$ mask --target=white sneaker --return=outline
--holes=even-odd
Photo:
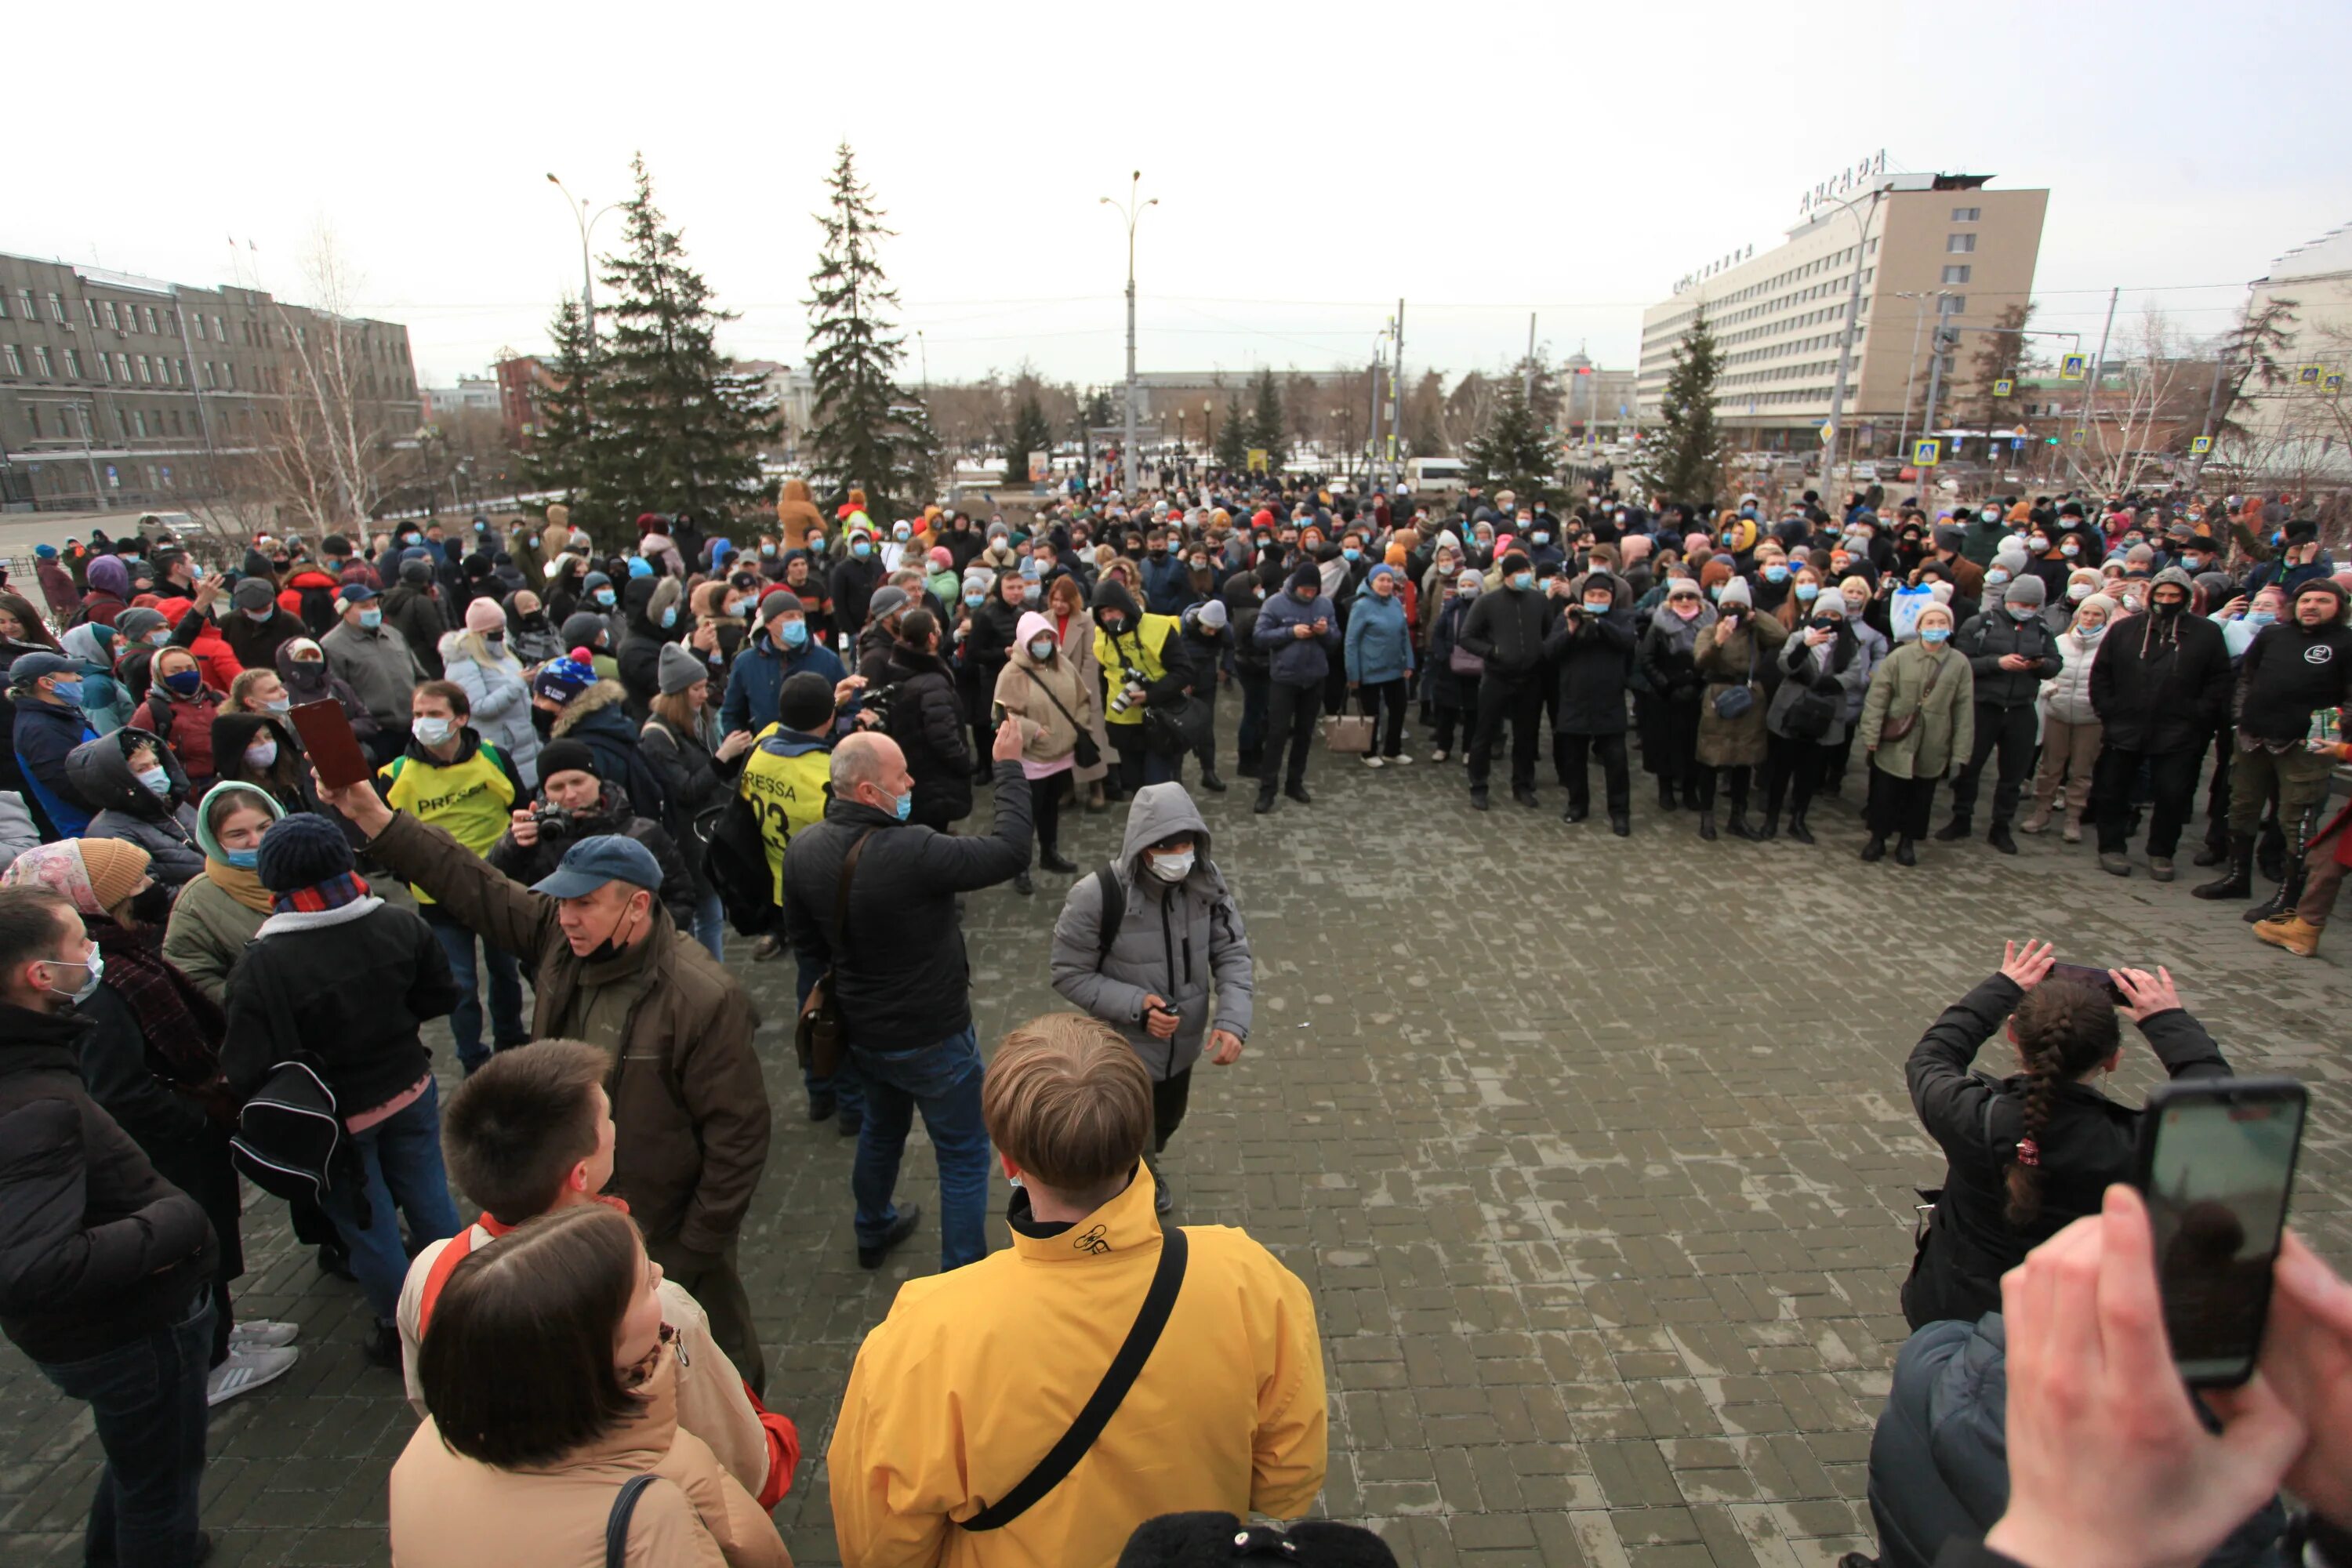
[[[1368,753],[1361,758],[1365,766],[1377,769],[1383,765],[1381,757]]]
[[[1443,763],[1448,761],[1449,753],[1444,750],[1436,750],[1432,754],[1432,761],[1436,763]]]
[[[256,1320],[238,1322],[233,1325],[229,1337],[231,1351],[284,1347],[293,1343],[299,1335],[299,1325],[282,1321]]]
[[[1414,760],[1411,754],[1405,753],[1400,753],[1394,756],[1387,758],[1387,762],[1398,765],[1410,765]]]
[[[207,1378],[207,1405],[215,1406],[283,1376],[299,1360],[299,1352],[289,1348],[268,1348],[249,1349],[233,1345],[227,1359],[218,1367],[212,1370]]]

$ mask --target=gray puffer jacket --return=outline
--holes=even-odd
[[[1236,902],[1210,858],[1211,837],[1184,786],[1171,783],[1144,786],[1130,806],[1119,855],[1110,868],[1122,900],[1122,912],[1109,953],[1099,952],[1103,903],[1100,877],[1082,876],[1072,887],[1055,925],[1050,954],[1054,988],[1081,1009],[1119,1029],[1157,1081],[1191,1068],[1213,1024],[1246,1040],[1252,1018],[1255,966]],[[1183,879],[1171,885],[1152,875],[1143,865],[1146,847],[1179,832],[1192,835],[1196,862]],[[1177,1007],[1181,1020],[1172,1039],[1154,1039],[1143,1024],[1146,995],[1155,994]]]
[[[140,783],[128,763],[130,750],[156,742],[149,731],[127,727],[77,746],[66,758],[66,775],[70,785],[96,813],[82,836],[121,839],[148,851],[153,880],[175,889],[204,871],[205,856],[195,838],[196,813],[189,803],[190,781],[169,746],[156,745],[158,762],[170,780],[169,796],[159,798]]]

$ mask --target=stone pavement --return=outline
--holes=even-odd
[[[1832,801],[1815,813],[1821,846],[1699,844],[1690,816],[1662,819],[1637,775],[1633,837],[1559,823],[1559,790],[1543,779],[1544,811],[1468,812],[1459,764],[1375,771],[1318,753],[1309,775],[1318,804],[1253,817],[1246,785],[1203,800],[1217,861],[1239,893],[1259,963],[1256,1027],[1237,1067],[1202,1069],[1169,1166],[1187,1220],[1244,1226],[1314,1289],[1326,1340],[1332,1405],[1327,1512],[1377,1524],[1406,1563],[1790,1567],[1869,1545],[1865,1452],[1904,1328],[1895,1292],[1909,1258],[1913,1186],[1935,1184],[1942,1163],[1911,1116],[1900,1064],[1937,1010],[1998,965],[2004,935],[2055,937],[2069,960],[2168,965],[2240,1069],[2294,1072],[2315,1090],[2296,1205],[2300,1225],[2339,1268],[2352,1264],[2346,1042],[2352,941],[2312,962],[2257,947],[2236,915],[2169,887],[2108,878],[2052,835],[2010,860],[1982,846],[1928,846],[1917,870],[1859,865],[1853,814]],[[223,1565],[384,1562],[384,1474],[414,1426],[395,1378],[362,1362],[359,1298],[294,1251],[278,1204],[251,1201],[241,1311],[300,1321],[304,1359],[280,1384],[215,1411],[204,1513]],[[900,1189],[926,1205],[923,1230],[878,1276],[855,1268],[845,1142],[807,1123],[786,1036],[790,965],[738,966],[772,1022],[761,1033],[778,1135],[741,1251],[771,1356],[773,1401],[800,1421],[808,1458],[777,1517],[798,1563],[835,1563],[822,1459],[855,1348],[901,1279],[936,1266],[936,1180],[919,1136]],[[87,1416],[0,1346],[0,1562],[70,1564],[99,1458]],[[1066,880],[1041,876],[1034,899],[997,889],[971,898],[967,923],[982,1042],[1059,1002],[1045,980],[1046,937]],[[1071,853],[1091,862],[1117,847],[1118,816],[1076,817]],[[2117,1093],[2137,1098],[2156,1073],[2131,1029]]]

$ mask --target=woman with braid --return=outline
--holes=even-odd
[[[2006,943],[2002,968],[1943,1013],[1911,1052],[1906,1073],[1915,1109],[1947,1156],[1948,1170],[1901,1298],[1912,1329],[1942,1320],[1974,1320],[2000,1308],[2000,1276],[2075,1218],[2099,1214],[2105,1187],[2131,1177],[2140,1110],[2115,1102],[2101,1087],[2123,1057],[2117,1012],[2129,1014],[2173,1079],[2229,1076],[2231,1070],[2206,1030],[2181,1005],[2168,970],[2109,969],[2117,1001],[2101,989],[2066,979],[2051,979],[2053,947],[2031,941]],[[1969,1070],[1978,1050],[2004,1020],[2020,1072],[1997,1081]]]

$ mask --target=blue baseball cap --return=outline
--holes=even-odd
[[[558,900],[583,897],[615,880],[657,892],[664,878],[653,852],[634,839],[619,835],[606,834],[582,838],[566,850],[555,870],[532,887],[532,890]]]

